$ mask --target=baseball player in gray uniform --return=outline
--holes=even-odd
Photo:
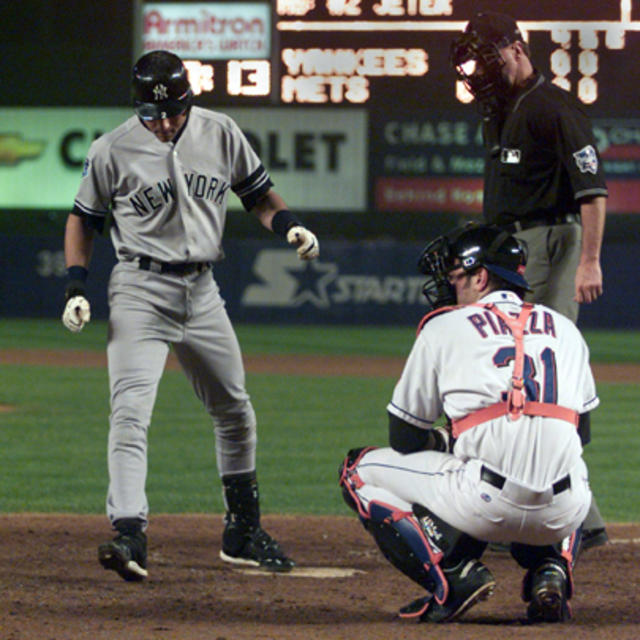
[[[100,563],[131,582],[146,578],[148,507],[145,491],[147,467],[147,434],[159,383],[171,345],[196,394],[214,421],[217,466],[222,482],[226,513],[220,556],[226,562],[251,565],[274,571],[289,571],[295,564],[261,526],[256,468],[256,418],[245,384],[245,375],[239,345],[212,273],[212,264],[224,258],[221,244],[230,189],[239,197],[245,209],[255,214],[263,225],[296,246],[300,259],[311,260],[319,255],[318,239],[296,219],[273,188],[266,170],[235,122],[226,115],[192,106],[192,91],[181,58],[167,51],[155,51],[142,56],[133,67],[133,91],[135,115],[91,144],[72,213],[68,217],[65,235],[65,254],[69,277],[62,323],[76,333],[90,320],[90,305],[84,293],[95,232],[102,229],[108,215],[112,216],[111,237],[118,261],[113,269],[108,286],[109,313],[108,362],[111,407],[108,446],[109,483],[106,510],[117,536],[97,549]]]
[[[573,586],[572,572],[580,537],[579,529],[591,501],[587,468],[582,456],[580,431],[599,402],[584,340],[571,320],[546,306],[522,302],[529,285],[523,276],[525,253],[522,244],[506,231],[484,225],[457,230],[428,244],[421,258],[421,270],[428,275],[425,294],[438,308],[423,319],[414,344],[388,406],[390,448],[351,450],[341,466],[340,481],[344,497],[392,564],[431,593],[400,609],[400,617],[447,623],[493,592],[495,581],[489,569],[479,560],[488,542],[511,542],[511,554],[526,571],[522,592],[530,622],[559,622],[567,619]],[[448,418],[449,430],[436,426],[443,414]],[[440,307],[443,297],[457,305]]]

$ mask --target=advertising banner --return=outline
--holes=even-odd
[[[321,254],[318,260],[307,262],[299,261],[295,251],[276,237],[266,240],[230,240],[225,243],[226,260],[214,265],[213,272],[233,322],[290,324],[400,325],[415,327],[427,310],[422,290],[425,279],[415,268],[423,245],[390,241],[363,242],[359,243],[321,239]],[[64,256],[61,237],[40,238],[0,235],[0,254],[3,259],[3,268],[0,272],[0,317],[41,317],[60,318],[65,280]],[[628,296],[637,284],[633,238],[621,242],[605,243],[603,248],[604,296],[594,304],[581,306],[580,325],[584,327],[640,329],[640,298]],[[90,271],[87,296],[91,303],[93,318],[107,318],[107,283],[115,258],[110,243],[101,236],[97,241]]]
[[[391,113],[377,112],[371,123],[371,171],[375,209],[383,211],[415,211],[472,214],[482,212],[483,164],[484,152],[479,118],[470,106],[468,115],[420,113]],[[640,209],[640,119],[614,119],[593,119],[594,133],[601,156],[609,191],[607,209],[608,213],[638,213]]]
[[[291,208],[319,211],[340,210],[362,210],[366,209],[367,151],[367,112],[351,109],[326,110],[255,107],[224,109],[226,113],[236,120],[256,149],[275,184],[275,188],[285,199]],[[0,108],[0,208],[23,209],[71,208],[78,188],[84,159],[92,140],[112,129],[132,115],[131,108]],[[230,209],[241,209],[240,201],[230,192]]]
[[[173,51],[181,57],[193,57],[207,59],[260,59],[269,58],[271,53],[271,8],[269,2],[235,2],[231,3],[213,2],[191,3],[178,2],[168,3],[152,3],[143,3],[142,28],[142,38],[143,52],[161,49]]]

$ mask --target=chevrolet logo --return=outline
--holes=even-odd
[[[25,140],[21,134],[12,133],[4,134],[0,133],[0,166],[14,166],[25,160],[36,158],[40,156],[46,146],[46,142]]]

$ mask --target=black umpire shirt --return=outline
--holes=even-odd
[[[575,97],[546,80],[540,73],[536,72],[528,83],[513,96],[506,105],[501,116],[485,129],[486,152],[483,203],[485,222],[503,225],[525,218],[531,223],[551,224],[567,214],[579,213],[579,198],[607,195],[606,184],[590,121]],[[490,126],[495,132],[492,146]]]

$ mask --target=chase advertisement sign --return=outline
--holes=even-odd
[[[482,210],[484,155],[482,132],[478,114],[458,112],[446,114],[419,112],[386,112],[379,110],[372,114],[370,167],[374,207],[381,211],[414,211],[468,214],[480,214]],[[607,208],[608,213],[636,213],[640,211],[640,119],[609,118],[592,120],[595,140],[607,181],[609,193]],[[595,172],[597,160],[595,150],[592,145],[576,151],[575,160],[581,171]],[[504,148],[500,150],[502,162],[506,164],[518,164],[521,160],[519,150]]]

